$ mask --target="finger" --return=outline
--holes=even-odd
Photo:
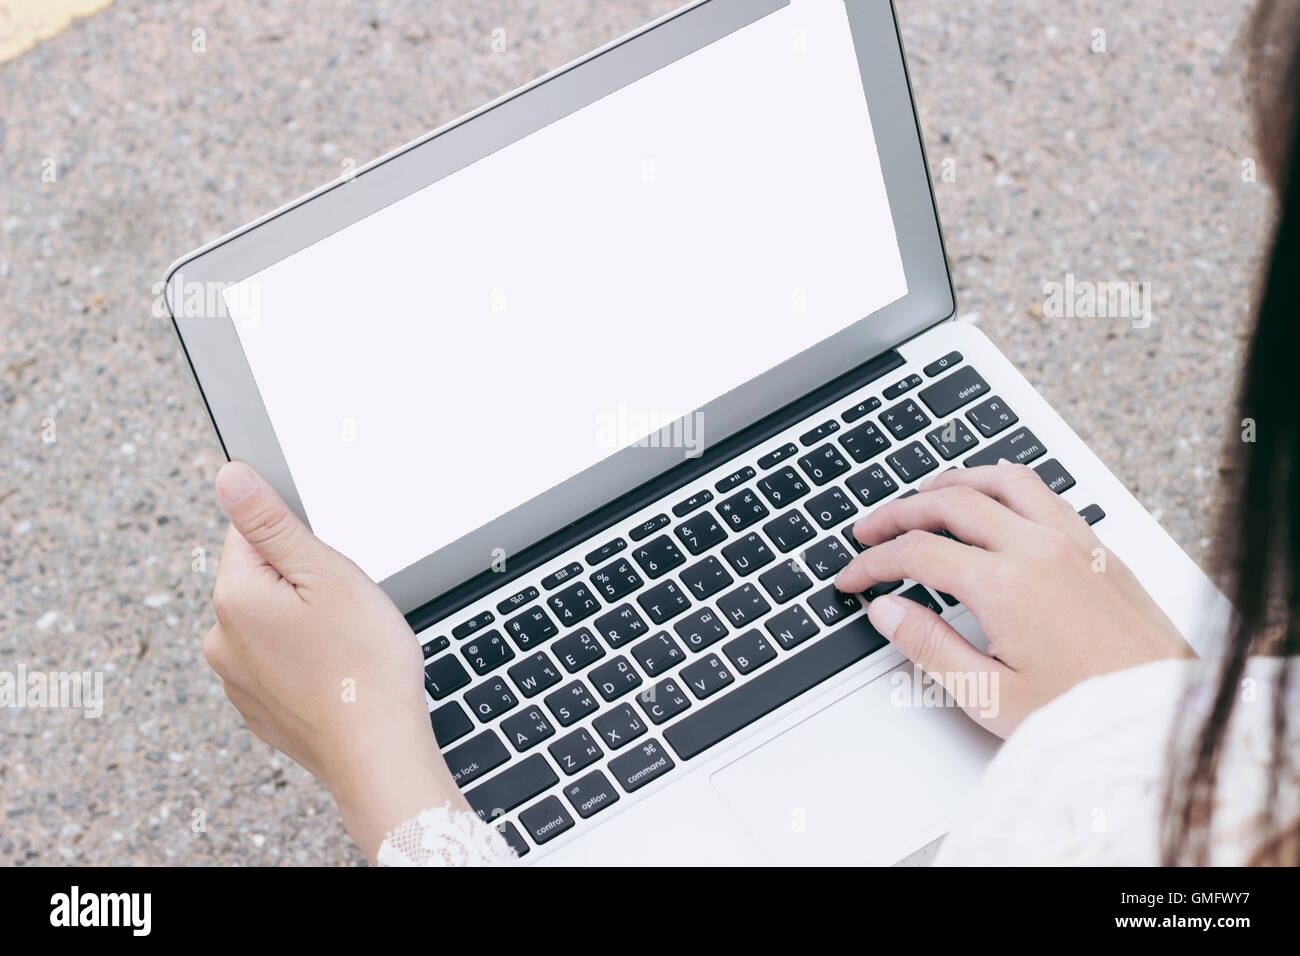
[[[927,531],[910,531],[896,538],[871,547],[854,558],[835,578],[835,585],[841,592],[858,593],[879,582],[911,579],[956,596],[965,603],[965,597],[976,592],[978,580],[987,579],[987,564],[995,559],[990,553]]]
[[[933,611],[915,602],[897,596],[882,596],[868,603],[868,615],[872,625],[896,647],[924,671],[938,680],[951,691],[956,680],[982,673],[997,674],[1002,679],[1014,673],[1004,664],[980,651]]]
[[[999,464],[947,470],[922,483],[921,490],[926,493],[950,487],[970,487],[999,502],[1026,519],[1068,533],[1080,543],[1096,544],[1095,535],[1070,504],[1050,489],[1034,470],[1027,466],[1004,461]]]
[[[268,564],[292,582],[295,576],[309,571],[321,563],[324,547],[288,507],[274,490],[247,464],[236,460],[224,465],[217,475],[216,484],[221,503],[239,536]]]
[[[958,486],[896,499],[882,505],[855,525],[854,534],[859,542],[872,546],[915,529],[929,531],[947,530],[962,541],[989,550],[1002,550],[1016,537],[1031,530],[1030,523],[1003,505],[973,489]]]

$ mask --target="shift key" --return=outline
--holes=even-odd
[[[1005,459],[1013,463],[1026,464],[1037,459],[1046,453],[1046,448],[1028,428],[1019,427],[997,441],[964,460],[965,467],[997,464],[1000,459]]]
[[[558,778],[545,759],[539,753],[534,755],[514,765],[465,794],[466,799],[483,821],[489,821],[511,810],[536,796],[558,782]]]

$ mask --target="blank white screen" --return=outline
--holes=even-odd
[[[379,581],[612,454],[610,421],[676,419],[906,294],[907,287],[842,0],[794,0],[790,6],[689,55],[261,271],[225,294],[236,329],[308,518],[317,533]]]

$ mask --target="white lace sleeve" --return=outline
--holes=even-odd
[[[376,855],[379,866],[477,866],[511,864],[518,860],[514,851],[493,827],[485,823],[473,812],[454,809],[449,804],[424,810],[388,834]]]

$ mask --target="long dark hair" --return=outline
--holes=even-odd
[[[1298,807],[1278,807],[1279,783],[1292,764],[1286,747],[1287,717],[1286,701],[1294,656],[1300,653],[1300,153],[1296,105],[1300,103],[1300,15],[1294,2],[1262,0],[1247,29],[1248,80],[1263,171],[1270,176],[1278,197],[1277,218],[1259,289],[1255,329],[1246,357],[1224,459],[1226,507],[1221,511],[1216,551],[1222,585],[1237,610],[1213,685],[1204,688],[1204,715],[1188,740],[1175,737],[1163,822],[1162,855],[1164,864],[1209,863],[1209,839],[1217,774],[1229,723],[1241,690],[1247,659],[1254,654],[1282,655],[1274,684],[1270,785],[1255,862],[1296,864]]]

